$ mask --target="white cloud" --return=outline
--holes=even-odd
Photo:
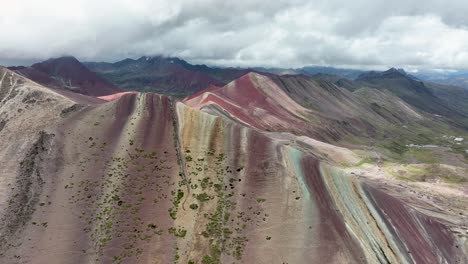
[[[0,3],[3,12],[0,18],[0,64],[44,59],[64,55],[73,55],[82,60],[115,60],[146,55],[158,55],[179,56],[192,62],[236,66],[268,66],[291,67],[314,64],[368,68],[383,68],[393,66],[415,69],[436,68],[440,69],[455,68],[468,69],[468,35],[468,2],[459,0],[391,1],[358,0],[354,1],[324,0],[280,0],[269,2],[254,0],[225,1],[221,0],[99,0],[77,0],[73,1],[55,0],[42,1],[30,0],[16,0]]]

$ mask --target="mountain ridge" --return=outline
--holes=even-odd
[[[226,68],[212,68],[205,65],[193,65],[181,59],[172,57],[154,56],[152,57],[144,56],[137,59],[127,59],[114,63],[95,63],[91,62],[85,63],[86,66],[117,85],[125,89],[156,92],[170,94],[179,97],[184,97],[202,90],[211,85],[221,86],[232,80],[237,78],[251,70],[246,69]]]

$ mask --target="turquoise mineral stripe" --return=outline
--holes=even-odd
[[[291,147],[288,146],[289,156],[290,161],[299,184],[303,194],[305,195],[304,199],[309,200],[311,200],[311,194],[305,182],[303,169],[302,166],[303,153],[299,150],[295,148]]]
[[[397,256],[399,256],[399,263],[414,263],[413,259],[408,259],[406,254],[400,251],[400,247],[398,247],[397,243],[401,243],[401,241],[397,241],[396,238],[389,229],[381,217],[377,210],[381,210],[379,208],[375,208],[369,197],[366,194],[361,185],[358,185],[358,191],[363,200],[367,206],[370,212],[378,225],[380,229],[385,235],[390,246]]]
[[[393,263],[397,262],[394,254],[387,244],[386,239],[386,235],[379,230],[378,225],[371,216],[369,205],[360,200],[359,193],[356,193],[355,184],[351,181],[351,177],[342,170],[337,168],[321,164],[320,169],[321,175],[329,177],[324,177],[327,187],[335,202],[344,218],[344,220],[349,231],[354,234],[371,262],[377,261],[381,263]]]

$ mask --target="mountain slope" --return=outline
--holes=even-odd
[[[326,144],[318,144],[307,138],[262,131],[194,109],[169,97],[153,94],[124,94],[110,102],[76,104],[74,100],[31,82],[16,74],[2,68],[0,86],[0,117],[12,117],[0,132],[0,137],[10,139],[0,141],[0,159],[7,162],[2,165],[0,212],[0,262],[5,263],[112,263],[189,263],[310,263],[319,259],[326,263],[444,263],[466,262],[466,246],[456,232],[459,225],[450,218],[440,219],[425,213],[419,208],[386,194],[392,186],[381,187],[335,167],[334,157],[321,161],[310,144],[323,148]],[[250,100],[238,97],[235,87],[228,87],[222,94],[226,103],[242,100],[246,107],[261,105],[272,114],[295,120],[311,110],[304,109],[287,96],[276,83],[250,73],[246,79],[237,82],[238,88],[246,86],[242,92],[248,92]],[[26,107],[29,96],[38,99],[26,111],[17,111]],[[33,117],[36,121],[24,128],[26,122],[15,122]],[[284,106],[274,106],[275,98],[280,98]],[[239,106],[231,105],[235,111],[227,114],[235,117]],[[261,83],[260,88],[252,89],[251,85]],[[225,88],[213,88],[212,93]]]
[[[362,86],[369,86],[376,89],[387,90],[401,98],[409,104],[429,113],[447,116],[460,115],[458,112],[450,107],[437,97],[431,89],[426,86],[423,82],[415,80],[393,68],[385,72],[379,73],[373,72],[360,75],[356,80]]]
[[[462,87],[454,86],[444,85],[433,83],[426,83],[427,86],[434,91],[434,95],[441,99],[447,105],[451,105],[459,111],[465,116],[468,116],[468,89]]]
[[[49,87],[66,89],[75,92],[87,95],[96,96],[101,96],[113,94],[118,92],[121,90],[116,86],[109,83],[89,70],[74,57],[62,57],[60,58],[52,59],[39,63],[34,64],[30,67],[12,67],[11,69],[24,76],[38,83]]]

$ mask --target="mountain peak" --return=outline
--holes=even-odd
[[[407,76],[407,74],[404,69],[400,68],[398,69],[393,67],[388,70],[384,72],[383,71],[383,75],[394,74],[392,75],[398,76],[400,75]]]
[[[79,60],[72,56],[62,56],[64,57],[52,58],[45,61],[33,64],[31,67],[41,71],[45,71],[50,73],[51,71],[55,72],[59,69],[68,68],[77,70],[85,67]]]
[[[153,62],[157,61],[159,62],[178,63],[186,63],[185,61],[179,58],[175,57],[167,57],[159,55],[155,55],[157,56],[143,56],[138,59],[137,60],[137,61],[144,62]]]
[[[30,68],[16,69],[17,72],[39,83],[49,87],[62,88],[87,95],[98,96],[108,95],[120,91],[120,89],[97,75],[97,74],[91,71],[73,56],[63,56],[65,57],[54,58],[34,64]]]
[[[43,62],[37,63],[35,64],[48,63],[74,63],[81,64],[79,60],[76,57],[72,56],[61,56],[63,57],[51,58]]]
[[[381,72],[375,71],[366,72],[359,75],[357,79],[355,80],[362,81],[367,81],[377,79],[391,79],[408,78],[413,79],[408,76],[408,74],[402,69],[398,69],[393,67],[385,71]]]
[[[51,60],[66,61],[68,61],[79,62],[79,61],[76,57],[68,55],[66,56],[64,56],[56,58],[52,58]]]
[[[150,61],[163,59],[163,57],[161,56],[143,56],[139,58],[138,57],[137,61]]]

